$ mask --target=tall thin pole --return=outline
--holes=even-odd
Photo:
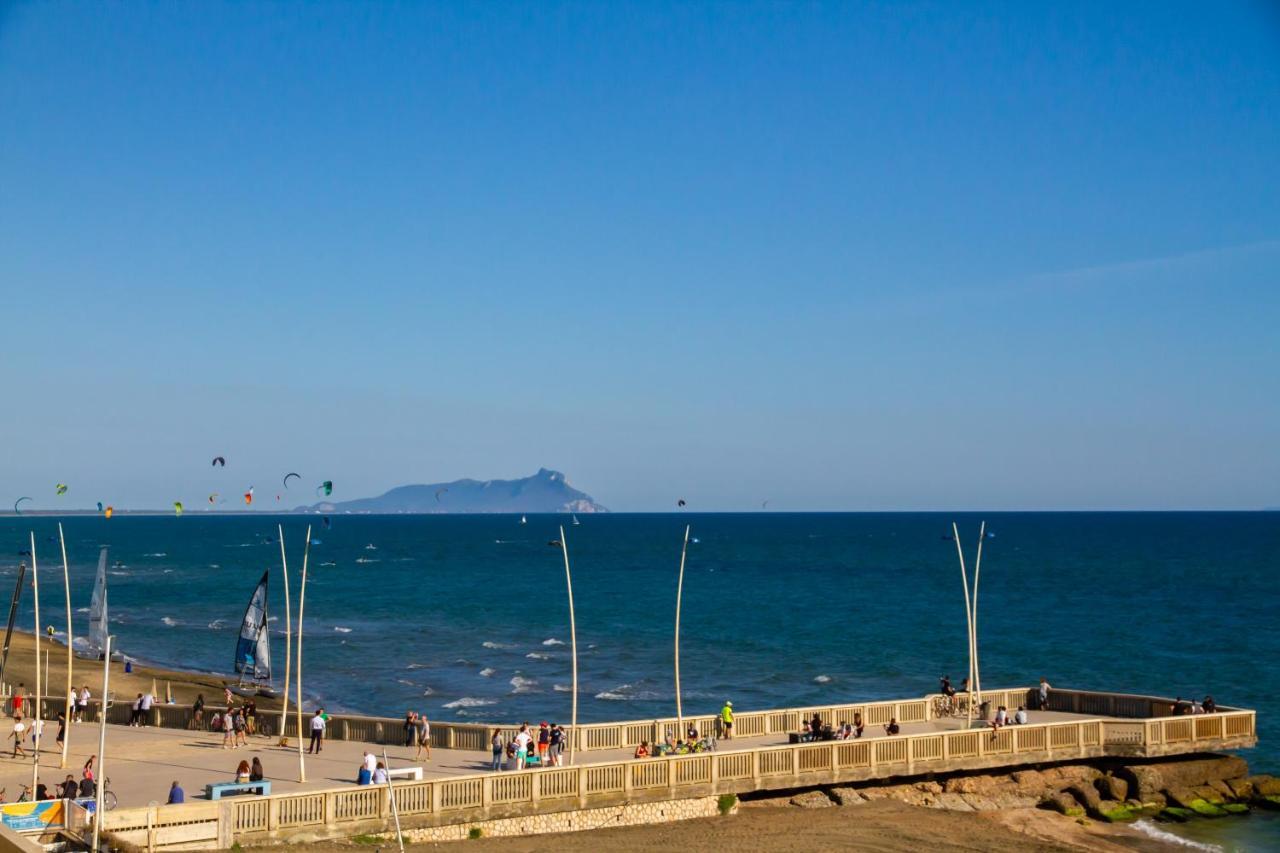
[[[302,642],[303,630],[303,621],[309,550],[312,526],[308,525],[304,547],[304,556],[301,575],[298,629],[296,647],[297,660],[296,671],[296,696],[298,743],[299,775],[299,782],[306,782],[303,743],[302,676],[303,646]]]
[[[286,671],[284,681],[283,699],[279,729],[280,745],[284,745],[289,701],[289,688],[291,681],[292,651],[292,632],[290,594],[285,547],[282,524],[278,528],[278,536],[280,541],[286,618]],[[300,729],[298,735],[301,739],[302,733]]]
[[[675,694],[678,725],[677,726],[677,737],[683,737],[684,729],[682,711],[682,695],[680,679],[680,659],[679,650],[682,589],[687,550],[691,526],[687,524],[684,539],[679,568],[675,620],[674,647],[674,664]]]
[[[576,628],[570,566],[566,539],[562,524],[559,528],[561,545],[565,563],[570,621],[572,664],[572,698],[571,727],[569,743],[569,764],[573,763],[576,740],[578,736],[577,723],[578,695],[578,669],[576,635]]]
[[[41,633],[39,609],[38,574],[38,566],[34,532],[30,533],[32,564],[33,599],[35,628],[35,642],[36,686],[35,690],[34,739],[32,770],[32,792],[33,798],[38,780],[39,758],[41,741],[42,711],[42,690],[40,640]]]
[[[395,824],[399,849],[403,853],[404,849],[404,845],[399,816],[396,795],[393,782],[389,775],[390,769],[390,763],[385,748],[382,750],[383,756],[383,764],[388,773],[388,780],[387,782],[390,804]]]
[[[974,679],[979,701],[981,701],[981,682],[979,660],[978,637],[978,586],[983,544],[985,537],[985,521],[981,521],[979,539],[975,563],[972,600],[972,646]]]
[[[92,843],[92,850],[96,853],[100,848],[101,825],[104,817],[104,805],[103,798],[105,783],[105,748],[109,686],[109,668],[111,657],[112,636],[108,634],[105,638],[103,664],[103,681],[101,699],[99,704],[100,710],[99,743],[97,775],[95,790],[95,810]]]
[[[73,707],[72,691],[73,687],[73,629],[69,579],[69,570],[62,524],[59,523],[59,535],[64,571],[64,581],[67,627],[67,655],[66,698],[63,729],[64,731],[60,767],[65,768],[67,764]]]
[[[970,600],[969,587],[963,554],[957,524],[953,521],[953,537],[956,545],[962,576],[962,582],[964,590],[967,631],[968,685],[966,727],[971,726],[973,714],[974,667],[973,656],[973,616]]]

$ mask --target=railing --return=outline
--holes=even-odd
[[[1256,712],[1234,710],[1210,715],[1125,721],[1094,719],[918,734],[860,740],[823,742],[563,767],[554,767],[394,784],[398,810],[402,817],[431,816],[444,823],[483,819],[497,807],[503,815],[526,814],[542,808],[589,807],[633,800],[670,799],[793,786],[1103,756],[1195,750],[1201,741],[1211,748],[1228,748],[1255,737]],[[232,841],[253,841],[271,834],[309,828],[336,836],[363,823],[390,819],[389,787],[346,788],[174,806],[115,810],[104,815],[104,829],[121,841],[158,847],[205,842],[210,846],[229,846]],[[785,725],[791,718],[780,716],[774,721]],[[793,712],[763,712],[759,717]]]

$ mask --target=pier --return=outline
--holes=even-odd
[[[392,807],[389,786],[355,786],[355,771],[366,748],[380,757],[384,748],[392,767],[423,766],[423,780],[394,783],[396,807],[404,828],[453,827],[458,831],[507,818],[545,819],[542,825],[571,827],[573,813],[611,807],[688,802],[722,795],[1115,757],[1138,759],[1246,748],[1256,744],[1256,718],[1253,710],[1222,707],[1215,713],[1171,717],[1171,698],[1053,689],[1046,711],[1031,711],[1028,723],[1000,728],[966,728],[965,718],[941,714],[941,697],[737,713],[732,740],[720,740],[715,751],[659,758],[633,759],[638,742],[659,740],[677,725],[675,718],[582,725],[572,735],[577,753],[574,765],[499,772],[490,771],[489,737],[496,726],[508,739],[519,726],[432,722],[433,759],[415,763],[412,748],[404,747],[401,719],[336,715],[330,722],[331,738],[320,756],[307,756],[309,783],[296,783],[296,748],[277,747],[275,738],[253,737],[247,749],[222,750],[216,734],[186,729],[190,709],[173,706],[154,707],[150,728],[110,727],[106,771],[121,806],[105,815],[103,830],[113,842],[152,849],[228,848],[233,844],[345,837],[391,829]],[[276,794],[211,801],[196,799],[207,783],[230,780],[235,762],[251,753],[261,755]],[[791,744],[788,736],[815,714],[834,725],[861,713],[867,728],[863,738]],[[41,778],[48,784],[77,772],[90,745],[80,736],[66,770],[57,770],[58,754],[48,752],[41,762]],[[1035,687],[983,692],[991,706],[1032,707]],[[16,791],[21,778],[30,779],[30,764],[13,762],[0,770],[0,784]],[[182,782],[190,800],[184,805],[159,806],[172,779]],[[685,716],[703,732],[714,731],[714,715]],[[74,829],[89,820],[73,807],[66,823]],[[899,735],[885,735],[883,725],[892,717],[902,725]],[[295,739],[293,715],[285,735]],[[109,708],[109,721],[125,709]]]

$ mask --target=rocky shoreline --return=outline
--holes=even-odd
[[[1051,810],[1069,818],[1121,823],[1144,817],[1170,822],[1244,814],[1255,808],[1280,810],[1280,780],[1265,774],[1251,774],[1245,760],[1236,756],[1210,754],[1187,757],[1140,760],[1107,759],[1065,763],[1005,772],[938,774],[895,782],[818,787],[779,796],[775,791],[763,796],[743,795],[743,802],[776,805],[781,801],[799,807],[856,806],[879,800],[895,800],[914,806],[962,812],[993,812],[1035,808]]]

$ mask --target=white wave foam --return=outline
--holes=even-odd
[[[334,626],[333,631],[341,633],[351,633],[352,629],[348,627],[338,626]]]
[[[820,674],[813,679],[813,681],[820,684],[824,684],[828,683],[832,680],[830,676],[824,674]]]
[[[414,682],[404,679],[397,679],[397,683],[403,684],[409,686],[416,686]]]
[[[463,697],[459,699],[443,705],[444,708],[454,709],[480,707],[490,706],[496,704],[496,700],[485,699],[474,697]]]
[[[509,682],[512,687],[512,693],[518,694],[534,692],[538,683],[536,679],[531,679],[516,675],[511,678]]]
[[[552,689],[556,692],[572,692],[572,685],[554,684]]]
[[[411,670],[425,668],[426,666],[425,664],[415,663],[411,663],[407,665],[407,669]]]
[[[162,573],[166,574],[173,573],[174,569],[164,569],[163,568]]]
[[[481,677],[490,677],[495,674],[496,670],[490,667],[486,667],[478,673]]]
[[[373,559],[362,557],[360,557],[355,560],[355,563],[360,564],[368,564],[377,563],[381,561],[377,559]]]
[[[129,576],[133,573],[126,571],[108,571],[107,574],[114,576]]]
[[[541,643],[545,646],[550,646],[565,645],[564,641],[560,640],[556,638],[548,638]]]
[[[223,628],[225,620],[221,619],[217,619],[212,622],[208,623],[208,628],[214,630],[220,630]]]
[[[153,553],[146,553],[141,556],[147,557],[151,557],[158,558],[167,556],[167,553],[163,552],[157,552]]]
[[[1217,845],[1206,844],[1187,839],[1162,829],[1147,819],[1141,819],[1132,824],[1133,828],[1153,839],[1163,843],[1184,846],[1192,849],[1222,853],[1223,848]]]
[[[539,660],[549,660],[551,655],[540,653],[534,652],[530,652],[524,656],[528,659]]]
[[[76,609],[76,613],[90,613],[90,607],[81,607]]]
[[[162,623],[167,626],[172,627],[178,624],[175,620],[168,616],[164,616],[161,620]]]
[[[266,621],[269,623],[272,622],[278,621],[278,617],[274,616],[269,616]]]
[[[594,695],[594,698],[598,700],[615,701],[630,701],[633,697],[626,695],[610,691],[603,691]]]
[[[513,644],[507,644],[490,641],[486,641],[481,644],[485,648],[496,650],[502,649],[507,650],[517,647]]]
[[[434,695],[435,691],[430,687],[428,686],[424,688],[423,696],[429,696]]]

